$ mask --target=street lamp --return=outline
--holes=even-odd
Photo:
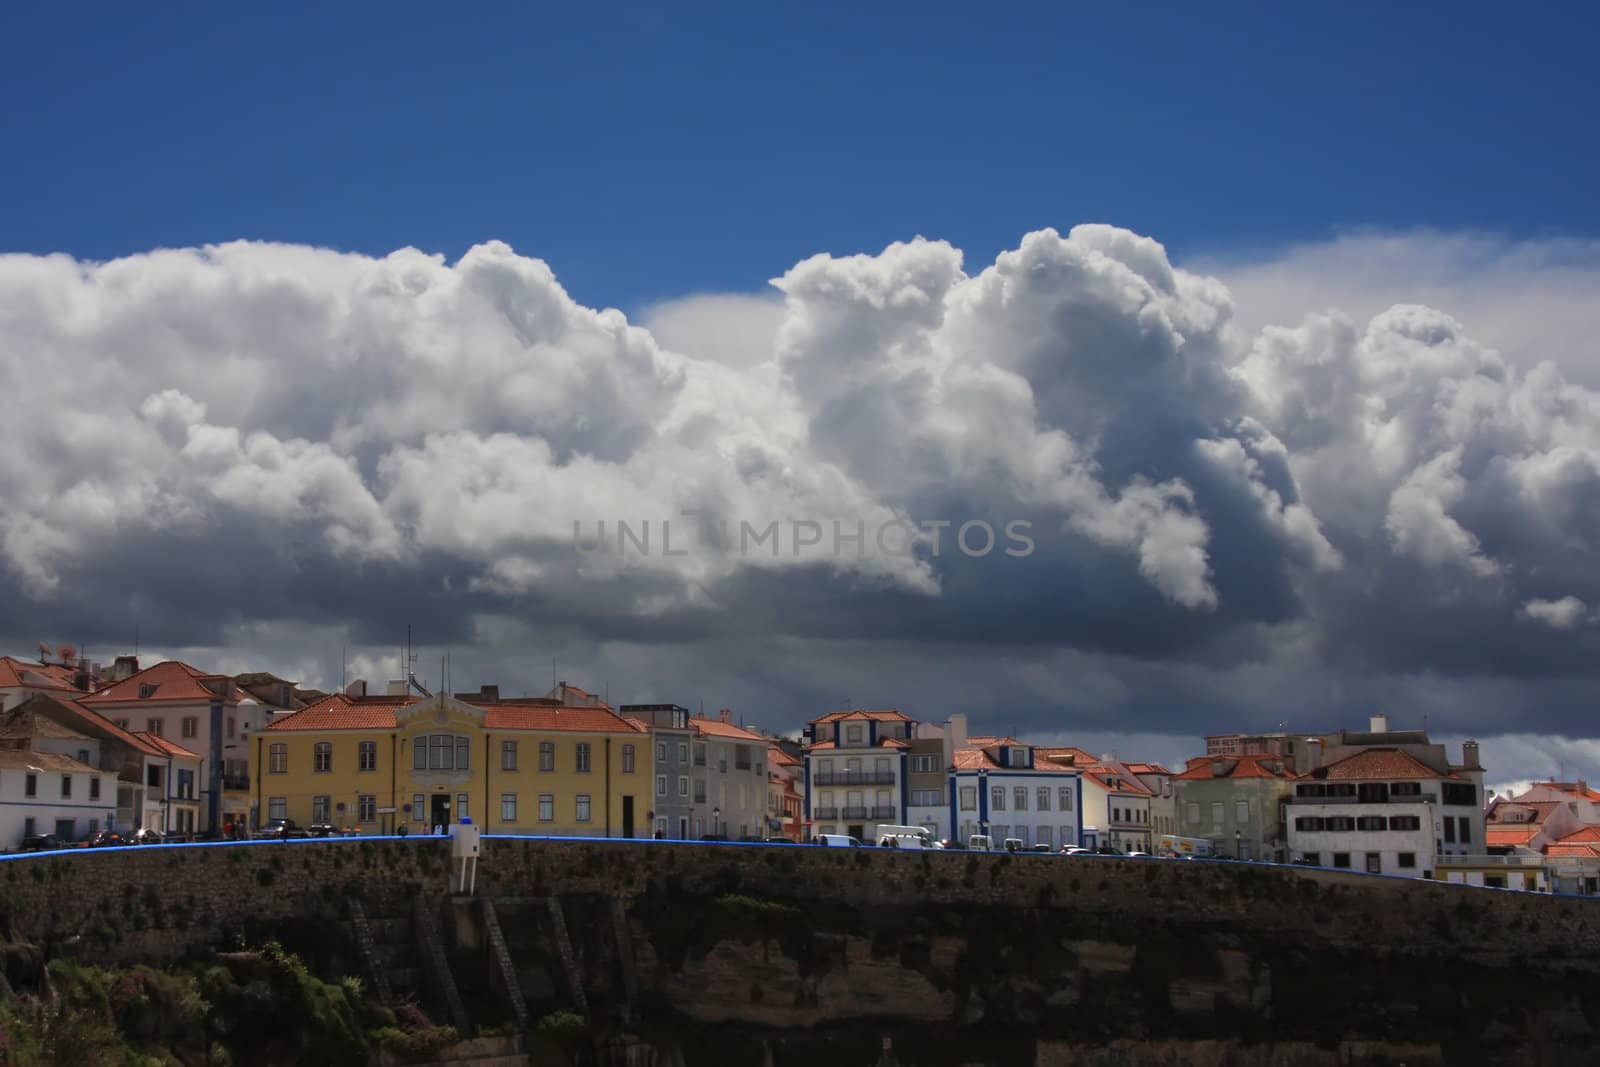
[[[1235,859],[1238,860],[1242,858],[1242,834],[1240,829],[1236,828],[1235,835],[1236,842]]]
[[[720,837],[720,807],[713,807],[713,838]]]

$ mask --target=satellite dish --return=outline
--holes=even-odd
[[[75,660],[76,649],[70,645],[61,645],[58,650],[59,657],[65,662],[69,663]]]

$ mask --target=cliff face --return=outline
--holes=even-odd
[[[359,899],[374,923],[402,930],[418,899],[438,909],[458,984],[482,1023],[506,1019],[504,969],[513,972],[531,1024],[570,1010],[583,1016],[606,1064],[802,1065],[1133,1064],[1591,1064],[1600,1008],[1600,915],[1593,903],[1340,874],[1231,865],[1106,859],[487,839],[479,871],[479,894],[495,903],[507,961],[499,973],[472,908],[448,907],[443,841],[316,842],[59,857],[1,864],[0,893],[14,936],[52,953],[159,963],[272,931],[290,932],[314,968],[335,979],[362,969],[345,902]]]

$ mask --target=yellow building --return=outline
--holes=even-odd
[[[646,837],[651,833],[647,816],[652,778],[650,737],[606,706],[570,687],[562,687],[562,697],[502,699],[490,688],[469,701],[447,696],[331,696],[277,721],[254,737],[254,799],[262,822],[285,817],[301,825],[330,824],[371,833],[428,833],[468,816],[483,832],[608,837]],[[573,692],[587,703],[574,707]]]

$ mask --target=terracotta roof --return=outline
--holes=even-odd
[[[393,698],[353,698],[338,692],[291,714],[277,719],[266,726],[266,731],[307,730],[388,730],[396,728],[395,711],[406,705],[406,701]]]
[[[1033,768],[1008,768],[1001,765],[982,747],[970,747],[954,750],[952,757],[956,770],[983,770],[1003,773],[1009,770],[1036,772],[1051,772],[1068,774],[1081,770],[1080,766],[1040,761],[1036,757]]]
[[[1300,775],[1300,779],[1371,780],[1404,779],[1440,779],[1456,776],[1442,774],[1401,750],[1393,748],[1369,748]]]
[[[1559,839],[1559,844],[1590,843],[1600,843],[1600,826],[1589,825],[1581,828]]]
[[[1042,758],[1058,763],[1064,763],[1069,760],[1079,766],[1098,763],[1098,758],[1085,750],[1071,746],[1063,746],[1041,747],[1035,746],[1035,762]]]
[[[1129,770],[1137,774],[1147,774],[1160,775],[1172,773],[1158,763],[1137,762],[1124,764]]]
[[[640,728],[605,707],[582,707],[560,706],[543,703],[503,702],[495,705],[472,705],[485,711],[484,729],[492,730],[569,731],[576,732],[638,734]],[[399,698],[356,698],[336,694],[267,725],[266,730],[392,730],[397,728],[396,712],[418,701]]]
[[[769,753],[768,764],[774,766],[798,766],[802,762],[777,745],[769,745]]]
[[[1217,778],[1240,779],[1261,778],[1290,780],[1293,776],[1285,767],[1283,757],[1267,754],[1249,754],[1234,756],[1207,756],[1195,757],[1188,760],[1186,770],[1176,775],[1174,779],[1184,781],[1211,780]],[[1214,764],[1222,764],[1222,775],[1215,774]],[[1277,770],[1268,769],[1263,763],[1277,764]]]
[[[1544,787],[1573,795],[1593,802],[1600,803],[1600,793],[1588,786],[1587,782],[1534,782],[1529,788]]]
[[[1542,824],[1552,811],[1563,806],[1563,801],[1505,801],[1495,806],[1488,821],[1490,825],[1500,824],[1510,826]]]
[[[1531,826],[1525,827],[1502,827],[1488,826],[1486,830],[1486,844],[1493,846],[1525,846],[1541,832],[1538,827]]]
[[[20,706],[0,721],[0,738],[17,739],[31,739],[40,737],[69,740],[90,740],[87,735],[33,711],[26,711]]]
[[[1600,858],[1600,845],[1595,844],[1579,843],[1569,844],[1558,843],[1549,845],[1544,854],[1549,858]]]
[[[862,719],[882,721],[910,721],[908,716],[895,709],[877,710],[851,709],[851,710],[830,712],[817,719],[812,720],[813,724],[834,722],[845,719]]]
[[[1154,792],[1135,777],[1129,776],[1097,764],[1079,767],[1086,777],[1111,792],[1141,796],[1153,796]],[[1118,785],[1112,786],[1113,778],[1117,781]]]
[[[169,660],[151,666],[117,683],[81,698],[85,704],[93,706],[151,701],[169,702],[176,701],[212,701],[219,693],[203,683],[208,682],[232,689],[233,681],[225,676],[208,674],[180,661]],[[155,687],[147,696],[143,695],[148,685]],[[235,694],[228,693],[229,703],[237,699]]]
[[[891,738],[881,738],[873,745],[857,745],[839,746],[832,740],[815,743],[806,747],[806,751],[810,751],[830,749],[839,749],[843,751],[867,751],[877,747],[904,748],[910,748],[910,744],[903,740]]]
[[[172,741],[146,731],[137,731],[133,735],[158,749],[161,754],[179,758],[200,760],[200,755]]]
[[[0,688],[39,688],[62,689],[78,692],[72,682],[75,671],[62,665],[23,661],[10,656],[0,656]]]
[[[0,767],[47,772],[80,773],[103,773],[96,769],[69,757],[53,753],[16,749],[0,749]],[[114,796],[110,803],[115,804]]]
[[[738,740],[766,744],[769,740],[763,736],[729,723],[724,723],[717,719],[695,718],[690,720],[690,725],[702,734],[732,740]]]
[[[25,709],[31,709],[35,701],[41,701],[53,706],[72,721],[74,728],[88,731],[90,735],[114,740],[125,744],[146,755],[164,755],[161,749],[117,725],[109,719],[78,701],[53,694],[41,694],[14,709],[10,714],[14,715]]]

